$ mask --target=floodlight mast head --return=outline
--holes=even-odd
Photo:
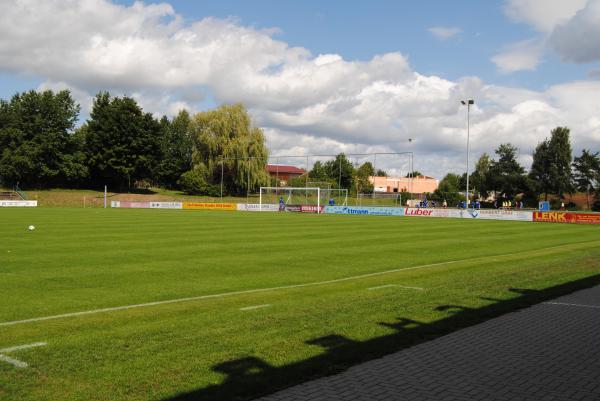
[[[464,105],[472,105],[474,104],[474,100],[473,99],[470,99],[466,100],[461,100],[461,104]]]

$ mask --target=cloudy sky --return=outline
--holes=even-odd
[[[69,88],[82,106],[84,120],[94,95],[101,90],[135,97],[147,112],[172,115],[182,108],[195,112],[224,103],[244,102],[266,134],[272,155],[414,151],[416,169],[438,177],[449,171],[464,172],[466,155],[466,111],[459,100],[472,97],[476,102],[471,111],[471,159],[475,159],[483,152],[491,153],[498,144],[509,141],[519,147],[521,161],[529,167],[532,149],[558,124],[571,128],[574,150],[600,148],[600,0],[405,1],[231,0],[208,1],[42,0],[0,0],[0,97],[6,99],[21,90]],[[400,159],[382,157],[378,162],[388,169],[408,167]]]

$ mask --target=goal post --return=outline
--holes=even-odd
[[[301,210],[303,206],[317,206],[312,209],[321,214],[323,207],[329,204],[340,205],[346,206],[348,201],[348,189],[323,189],[319,187],[260,187],[259,202],[259,210],[262,211],[264,205],[279,205],[280,210]]]
[[[320,195],[321,189],[317,187],[260,187],[259,202],[259,210],[263,211],[263,205],[272,204],[277,204],[286,209],[290,206],[298,206],[299,208],[304,205],[312,205],[317,206],[317,212],[320,212],[320,208],[321,204],[320,200],[321,194]]]

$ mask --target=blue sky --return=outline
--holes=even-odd
[[[544,54],[544,60],[535,71],[520,71],[510,74],[499,73],[490,58],[508,43],[525,39],[537,34],[530,26],[512,21],[502,12],[506,2],[497,0],[481,1],[407,1],[373,0],[366,2],[263,0],[253,1],[235,0],[207,1],[171,0],[169,4],[189,22],[207,17],[234,18],[242,24],[262,29],[278,28],[281,32],[273,36],[293,46],[305,47],[314,54],[337,53],[350,60],[367,60],[378,54],[397,51],[406,55],[414,68],[421,73],[454,80],[464,76],[479,76],[487,82],[542,90],[550,85],[570,80],[586,79],[588,72],[600,64],[584,65],[561,63],[553,53]],[[6,98],[19,91],[36,87],[44,78],[35,75],[0,73],[0,97]],[[435,38],[427,29],[434,26],[457,27],[463,31],[455,37],[444,41]],[[134,1],[117,1],[116,3],[130,6]],[[161,1],[146,1],[145,3],[164,3]]]
[[[69,89],[82,105],[82,122],[87,117],[93,95],[99,90],[109,90],[112,94],[134,96],[147,112],[172,116],[183,107],[194,113],[224,103],[244,102],[265,134],[272,153],[296,154],[334,152],[403,151],[409,137],[416,138],[412,145],[427,162],[431,174],[460,169],[464,158],[464,112],[457,101],[468,96],[477,99],[472,115],[473,159],[482,152],[492,153],[501,140],[517,144],[524,164],[529,164],[532,149],[557,125],[571,126],[574,149],[600,147],[600,108],[597,99],[600,81],[600,0],[388,1],[289,1],[259,0],[183,1],[65,0],[59,3],[46,0],[21,0],[18,7],[8,0],[0,4],[0,97],[7,99],[18,91],[33,89]]]

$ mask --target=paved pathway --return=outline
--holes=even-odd
[[[261,401],[354,400],[436,400],[532,400],[539,401],[562,400],[600,400],[600,286],[585,290],[493,319],[483,323],[351,368],[345,372],[292,387],[261,399]]]

